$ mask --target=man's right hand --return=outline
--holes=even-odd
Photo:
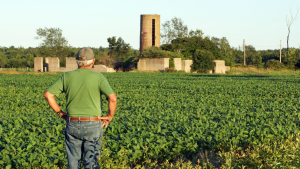
[[[98,118],[100,119],[102,123],[102,127],[106,126],[105,127],[106,129],[109,123],[109,122],[113,119],[108,117],[110,116],[103,116]]]

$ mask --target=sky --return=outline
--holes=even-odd
[[[40,28],[60,28],[64,37],[68,40],[69,45],[76,47],[108,47],[107,38],[112,36],[121,37],[125,42],[130,44],[135,49],[139,49],[140,31],[140,14],[158,14],[161,18],[161,25],[167,21],[175,17],[180,18],[189,30],[194,30],[199,29],[203,31],[205,36],[215,37],[219,38],[226,37],[232,47],[242,48],[244,38],[246,45],[253,45],[256,50],[276,49],[280,49],[280,40],[282,40],[282,48],[286,48],[288,31],[286,21],[286,17],[290,18],[290,10],[294,17],[300,7],[300,0],[154,0],[150,1],[136,0],[87,0],[83,1],[75,0],[9,0],[1,2],[0,19],[0,46],[5,47],[11,46],[28,48],[29,47],[38,47],[42,41],[33,38],[37,36],[36,30]],[[300,10],[298,16],[291,27],[289,47],[300,48]]]

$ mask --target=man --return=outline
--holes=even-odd
[[[100,155],[101,141],[103,133],[102,128],[106,128],[113,118],[117,104],[117,98],[106,79],[102,74],[91,71],[95,61],[94,55],[92,49],[88,48],[81,48],[78,53],[76,59],[79,68],[73,71],[68,72],[63,75],[45,91],[44,96],[53,110],[62,118],[66,120],[65,144],[67,153],[68,163],[67,169],[80,168],[84,153],[84,168],[99,168],[99,165],[97,161]],[[66,113],[61,110],[54,97],[63,92],[66,94]],[[108,115],[101,117],[101,94],[105,94],[108,98]]]

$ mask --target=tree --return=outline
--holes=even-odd
[[[180,18],[175,17],[170,20],[171,21],[166,21],[166,22],[162,24],[162,28],[163,32],[161,35],[161,36],[163,43],[165,43],[169,44],[174,39],[187,37],[188,35],[188,28],[185,24],[184,26],[182,19]]]
[[[196,50],[193,56],[193,64],[191,66],[191,70],[203,73],[207,73],[214,68],[214,64],[213,60],[215,59],[214,55],[209,51],[205,50]]]
[[[220,40],[220,38],[212,37],[211,40],[217,45],[220,50],[220,53],[221,55],[219,59],[224,60],[225,60],[225,64],[228,66],[229,66],[233,67],[235,63],[235,58],[233,49],[231,48],[229,43],[227,39],[226,38],[226,37],[221,38]]]
[[[300,9],[298,9],[296,14],[294,18],[291,11],[291,10],[290,8],[290,13],[291,17],[289,20],[287,16],[286,17],[286,21],[288,30],[287,43],[287,52],[289,52],[289,42],[288,44],[289,40],[290,30],[291,26],[297,17],[299,10]]]
[[[257,53],[254,46],[250,45],[246,45],[245,47],[246,55],[246,64],[249,65],[254,65],[253,61],[252,63],[253,58],[257,55]]]
[[[202,37],[202,39],[204,34],[202,30],[198,29],[195,30],[197,31],[190,30],[189,33],[189,37]]]
[[[161,47],[164,51],[165,50],[173,52],[176,51],[180,51],[183,56],[184,54],[184,58],[187,59],[191,59],[194,53],[197,49],[201,50],[205,50],[209,51],[213,54],[216,59],[219,59],[221,56],[220,50],[216,44],[207,37],[202,38],[202,37],[193,36],[193,37],[178,38],[173,40],[171,44],[167,44],[161,45]]]
[[[117,56],[117,60],[118,59],[124,60],[128,55],[130,51],[131,47],[129,43],[125,43],[125,42],[120,36],[117,40],[115,36],[114,36],[112,37],[107,38],[107,40],[109,44],[109,52],[108,54],[112,56],[112,55]]]
[[[43,39],[43,43],[39,46],[49,47],[50,48],[55,48],[67,46],[68,41],[62,36],[62,30],[58,28],[46,28],[45,26],[45,29],[39,28],[36,32],[38,36],[35,37],[35,39]]]
[[[0,54],[0,67],[3,68],[4,68],[7,62],[7,58],[1,51]]]
[[[60,60],[61,67],[62,65],[63,67],[65,63],[65,59],[71,52],[71,50],[69,46],[68,47],[68,42],[65,37],[62,36],[62,30],[58,28],[47,28],[45,27],[44,29],[42,28],[37,29],[36,31],[37,35],[35,38],[36,39],[43,39],[38,50],[38,54],[44,57],[58,57]]]
[[[292,47],[284,58],[283,61],[286,65],[286,67],[290,69],[294,69],[296,64],[297,64],[297,58],[296,60],[297,53],[297,49],[293,48]]]

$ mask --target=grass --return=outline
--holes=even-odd
[[[299,70],[285,69],[277,70],[269,69],[259,68],[261,69],[254,67],[256,66],[237,66],[239,67],[234,67],[229,71],[225,73],[228,74],[256,74],[263,75],[261,74],[268,75],[300,75],[300,71]]]

